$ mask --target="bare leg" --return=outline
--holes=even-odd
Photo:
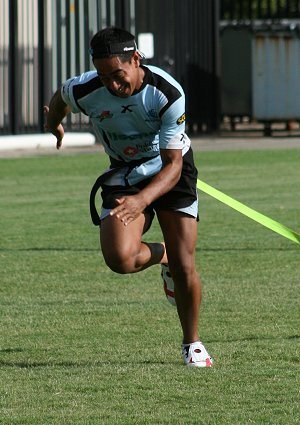
[[[107,217],[102,221],[100,231],[100,240],[102,252],[107,265],[114,271],[118,273],[134,273],[146,269],[152,265],[167,261],[164,243],[146,243],[141,241],[142,235],[148,219],[147,215],[141,214],[141,216],[127,226],[115,217]]]
[[[164,236],[168,258],[168,262],[175,286],[175,293],[177,309],[183,332],[183,343],[191,343],[199,340],[198,327],[199,313],[202,295],[200,280],[199,276],[195,269],[195,251],[197,235],[197,224],[196,220],[189,216],[169,211],[159,211],[158,216],[159,220]]]

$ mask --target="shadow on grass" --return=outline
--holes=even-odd
[[[76,248],[56,247],[31,247],[27,248],[0,248],[0,252],[46,252],[57,251],[76,252],[98,252],[100,248]]]
[[[234,247],[231,246],[227,247],[220,247],[208,248],[196,247],[196,252],[221,252],[225,253],[236,252],[293,252],[299,252],[299,246],[291,247],[277,247],[273,248],[265,247]],[[39,247],[17,248],[6,248],[0,247],[0,252],[7,253],[12,252],[99,252],[100,248],[99,247],[91,248],[53,247]]]
[[[221,343],[219,342],[225,343],[240,342],[255,341],[274,340],[293,340],[300,339],[300,335],[289,335],[291,336],[282,337],[278,337],[260,336],[249,336],[244,338],[228,339],[224,340],[220,339],[216,340],[207,340],[208,343]]]
[[[224,247],[206,248],[198,247],[197,246],[196,251],[201,252],[273,252],[271,251],[278,252],[282,251],[284,252],[288,251],[291,252],[295,251],[299,252],[299,244],[298,246],[288,247],[290,248],[284,247],[277,247],[273,248],[269,247],[237,247]]]
[[[131,360],[125,361],[116,360],[115,362],[109,361],[83,362],[78,361],[78,362],[67,361],[59,362],[55,362],[51,361],[47,362],[39,362],[31,361],[33,362],[11,361],[4,361],[0,360],[0,368],[10,367],[13,368],[26,369],[30,369],[50,367],[72,368],[91,367],[101,367],[105,366],[118,364],[119,365],[155,365],[170,365],[171,361],[149,361],[151,360],[137,361],[135,359],[134,364]],[[174,364],[178,364],[174,360]]]
[[[36,361],[18,361],[0,360],[0,368],[10,367],[14,368],[27,369],[50,367],[73,368],[86,367],[101,367],[106,366],[117,363],[119,365],[129,365],[133,364],[131,360],[122,360],[122,362],[119,358],[116,362],[108,361],[83,362],[77,361],[61,361],[57,362],[53,361],[46,361],[42,362]],[[291,340],[300,339],[300,335],[291,335],[283,338],[277,337],[260,337],[252,336],[244,338],[236,339],[226,340],[227,343],[237,342],[241,342],[257,340]],[[178,364],[178,362],[163,361],[159,361],[147,360],[139,361],[135,360],[134,364],[145,365],[170,365],[170,363]],[[0,349],[0,354],[3,353],[9,354],[10,353],[17,353],[25,351],[24,349],[18,347],[14,348],[8,348]],[[213,341],[209,341],[209,343],[226,342],[219,340],[215,340]],[[298,364],[299,363],[300,359],[297,359]]]
[[[24,349],[16,347],[17,348],[10,348],[0,349],[0,353],[14,353],[23,352],[24,350]]]

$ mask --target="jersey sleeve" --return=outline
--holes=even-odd
[[[81,111],[76,102],[74,98],[73,90],[74,86],[80,82],[80,77],[75,77],[67,80],[61,87],[61,95],[64,102],[71,108],[71,112],[76,113],[82,112]]]
[[[159,144],[161,149],[184,149],[188,140],[189,140],[185,133],[185,102],[184,95],[182,95],[173,103],[167,108],[161,116],[161,128],[159,134]]]

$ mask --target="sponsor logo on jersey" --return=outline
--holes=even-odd
[[[183,124],[184,123],[186,118],[185,113],[184,113],[177,119],[176,123],[179,125]]]
[[[149,142],[144,142],[146,143],[141,143],[137,144],[134,146],[127,146],[123,151],[124,154],[128,156],[133,157],[138,153],[142,153],[141,152],[145,153],[150,152],[154,152],[159,151],[159,146],[158,142],[153,142],[155,143]]]
[[[109,111],[102,111],[100,115],[100,122],[101,122],[106,119],[108,118],[112,118],[113,114]]]
[[[131,146],[127,146],[123,151],[124,154],[130,157],[134,157],[138,152],[138,149],[135,147]]]
[[[152,137],[154,138],[156,134],[156,132],[151,132],[139,133],[131,135],[122,134],[110,132],[107,132],[108,137],[113,141],[137,140],[140,139]]]
[[[159,146],[158,141],[154,141],[153,143],[152,141],[150,142],[140,143],[136,144],[136,148],[140,151],[138,152],[152,152],[159,151]]]
[[[130,104],[128,105],[124,105],[120,106],[122,107],[122,109],[121,113],[132,112],[134,111],[131,108],[134,106],[138,106],[134,104]]]

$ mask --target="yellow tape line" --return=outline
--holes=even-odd
[[[287,238],[299,244],[300,244],[300,234],[294,231],[266,216],[252,209],[227,195],[204,182],[198,179],[197,182],[197,188],[202,191],[239,212],[244,215],[255,221],[286,238]]]

